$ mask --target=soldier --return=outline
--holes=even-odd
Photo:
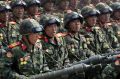
[[[87,6],[83,7],[83,9],[81,10],[81,14],[82,14],[85,20],[85,22],[83,28],[83,33],[84,33],[87,40],[88,46],[89,48],[95,52],[95,54],[106,53],[104,52],[108,51],[109,47],[107,43],[107,40],[106,40],[104,35],[102,31],[96,23],[97,19],[97,15],[98,16],[100,12],[93,7]]]
[[[72,63],[83,60],[95,54],[89,49],[88,49],[85,37],[80,33],[80,31],[82,27],[83,19],[82,15],[81,15],[76,12],[72,12],[67,14],[66,15],[64,19],[64,26],[66,30],[67,28],[67,35],[64,37],[66,42],[68,51],[68,55],[70,62],[71,63]],[[69,79],[76,79],[81,78],[79,79],[84,79],[85,75],[85,73],[80,73],[78,72],[76,76],[73,75],[72,77],[71,74]]]
[[[37,38],[39,38],[39,34],[42,30],[42,26],[40,26],[38,22],[36,20],[32,19],[25,19],[20,25],[20,33],[22,36],[22,40],[18,42],[16,42],[8,46],[8,50],[9,49],[4,56],[1,61],[3,64],[2,63],[3,68],[2,68],[3,70],[1,74],[2,74],[3,78],[4,79],[26,79],[31,75],[39,74],[43,72],[44,72],[45,68],[45,66],[47,70],[46,64],[43,64],[44,62],[42,48],[42,46],[39,39]]]
[[[12,43],[19,41],[21,38],[19,32],[19,26],[22,21],[24,18],[24,14],[26,6],[26,3],[22,0],[14,0],[10,3],[12,10],[12,17],[10,18],[11,20],[9,22],[8,29],[9,33],[8,31],[9,35],[9,40],[10,38],[9,43],[9,44]]]
[[[43,7],[43,13],[41,14],[49,14],[54,15],[54,5],[55,1],[51,0],[46,0],[42,3]]]
[[[70,0],[58,0],[57,2],[56,0],[56,5],[58,5],[58,7],[56,11],[56,15],[60,20],[61,23],[60,32],[65,32],[66,31],[63,26],[64,26],[63,20],[66,13],[69,13],[73,11],[70,9]]]
[[[113,3],[110,5],[113,10],[113,14],[112,12],[111,17],[114,22],[114,24],[113,29],[115,34],[118,39],[119,43],[120,41],[120,26],[119,28],[120,24],[120,2],[117,2]]]
[[[45,56],[45,59],[48,65],[49,69],[54,70],[52,71],[64,68],[68,63],[69,62],[68,57],[68,52],[66,48],[66,44],[63,38],[64,34],[60,33],[57,33],[58,27],[60,26],[60,22],[58,18],[57,20],[57,18],[53,16],[52,16],[47,17],[49,16],[42,18],[40,22],[40,24],[42,24],[44,29],[43,32],[43,33],[40,37],[42,43],[44,56]],[[61,77],[60,79],[62,79]]]
[[[119,46],[118,39],[116,37],[112,27],[113,27],[113,23],[111,22],[110,21],[110,15],[112,11],[112,10],[107,4],[103,3],[100,3],[96,5],[96,8],[100,11],[100,15],[98,17],[98,23],[102,30],[103,30],[109,45],[112,46],[110,47],[114,49],[119,48]]]
[[[99,54],[105,53],[111,51],[111,49],[107,42],[107,41],[104,34],[102,30],[97,24],[97,17],[100,13],[98,10],[93,7],[87,6],[86,6],[82,8],[81,13],[83,16],[85,20],[85,22],[83,28],[83,34],[85,35],[87,42],[87,44],[90,50],[91,48],[92,52],[93,50],[96,55]],[[101,79],[101,75],[100,77],[101,71],[102,71],[101,66],[97,66],[99,67],[98,70],[95,70],[93,69],[87,72],[87,75],[88,79]]]
[[[91,4],[91,0],[80,0],[80,9],[81,9],[85,6],[94,6]]]
[[[97,4],[101,1],[99,0],[91,0],[91,5],[92,3],[95,7],[96,5]]]
[[[24,0],[26,1],[28,10],[27,11],[27,18],[31,18],[37,20],[39,23],[40,19],[40,10],[39,12],[40,2],[41,4],[40,0]]]
[[[76,12],[74,12],[70,13],[66,14],[66,15],[64,19],[64,26],[66,30],[67,28],[67,35],[63,38],[65,38],[67,45],[68,50],[69,48],[69,57],[70,55],[69,60],[70,58],[71,63],[82,60],[83,59],[85,59],[89,57],[90,56],[92,56],[90,54],[94,55],[94,54],[90,52],[90,51],[87,47],[86,40],[84,36],[82,35],[80,31],[82,27],[83,21],[84,21],[82,15],[81,15]]]
[[[5,2],[5,1],[1,1],[0,6],[0,32],[1,40],[1,44],[0,45],[2,45],[6,46],[8,43],[8,39],[9,41],[8,36],[8,28],[10,16],[11,7],[9,6],[10,5]]]

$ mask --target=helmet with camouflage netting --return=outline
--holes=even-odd
[[[91,6],[86,6],[82,8],[81,13],[83,16],[85,18],[93,16],[98,16],[100,13],[98,10]]]
[[[114,11],[120,10],[120,2],[115,2],[116,3],[112,3],[110,6],[113,10]]]
[[[60,20],[56,17],[52,15],[46,15],[42,17],[41,16],[40,24],[43,25],[43,28],[47,28],[45,27],[53,24],[57,24],[57,26],[60,26]]]
[[[28,7],[35,5],[40,6],[41,3],[40,0],[25,0],[27,4],[27,8]]]
[[[113,10],[111,10],[113,9],[106,4],[104,3],[99,3],[96,5],[96,9],[100,11],[100,14],[112,13]]]
[[[77,13],[78,12],[70,12],[72,13],[67,13],[64,18],[64,27],[67,29],[69,23],[74,20],[79,19],[82,24],[83,22],[83,16],[82,15]]]
[[[19,6],[23,6],[25,8],[27,6],[25,2],[26,1],[20,0],[12,0],[10,4],[12,8]]]
[[[9,4],[5,3],[5,1],[0,1],[0,12],[11,11],[11,8]]]
[[[36,20],[32,19],[28,18],[30,19],[26,19],[21,22],[20,27],[20,31],[19,29],[20,34],[24,35],[32,33],[39,33],[43,31],[43,26],[39,24]]]

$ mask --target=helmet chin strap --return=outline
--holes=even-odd
[[[24,35],[22,38],[23,42],[24,40],[26,45],[30,45],[31,44],[29,40],[29,35]]]

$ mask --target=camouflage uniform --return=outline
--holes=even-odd
[[[113,24],[110,22],[106,23],[108,22],[103,23],[99,22],[100,21],[98,18],[99,21],[98,21],[99,25],[103,31],[105,35],[105,36],[108,41],[109,46],[112,46],[110,47],[114,49],[119,48],[118,39],[116,37],[112,27],[113,27]],[[110,14],[112,11],[112,9],[107,5],[103,3],[100,3],[96,5],[96,7],[100,12],[99,18],[101,15],[107,14]]]
[[[118,2],[114,2],[116,3],[112,3],[110,6],[113,10],[113,12],[111,16],[112,19],[114,23],[113,22],[114,26],[113,24],[113,30],[115,34],[115,35],[118,39],[119,43],[120,41],[120,26],[119,28],[120,24],[120,21],[119,23],[120,19],[119,11],[120,9],[120,3]]]
[[[64,29],[63,25],[64,26],[64,17],[68,13],[72,12],[72,11],[69,6],[70,6],[70,0],[56,0],[56,5],[58,5],[57,10],[56,9],[55,16],[57,16],[60,19],[60,22],[61,22],[61,27],[60,27],[60,30],[59,30],[60,32],[65,32],[66,31],[66,29]],[[64,6],[60,6],[64,4]],[[62,9],[61,7],[63,7]],[[67,8],[64,8],[67,7]],[[65,7],[64,7],[65,6]]]
[[[34,34],[38,33],[42,31],[41,27],[38,22],[37,22],[33,19],[27,19],[23,21],[20,26],[20,35],[21,33],[23,37],[24,36],[22,40],[18,42],[16,42],[8,46],[9,49],[12,49],[7,52],[6,53],[1,60],[2,65],[0,66],[2,66],[1,70],[2,68],[2,73],[1,73],[4,79],[25,79],[29,76],[42,73],[44,69],[44,67],[46,67],[46,65],[45,65],[43,60],[44,60],[43,54],[42,51],[42,46],[40,40],[37,40],[35,44],[33,45],[29,44],[31,43],[27,41],[25,41],[26,38],[26,40],[30,39],[28,38],[30,34],[30,33],[34,33]]]
[[[101,28],[96,24],[95,24],[92,26],[90,26],[87,22],[87,18],[91,17],[94,16],[92,17],[97,17],[99,15],[99,11],[93,8],[94,7],[87,6],[85,7],[81,10],[81,13],[84,17],[86,22],[85,23],[83,27],[83,31],[82,31],[84,34],[87,40],[88,47],[96,53],[94,54],[97,54],[104,53],[108,51],[110,47],[109,46],[107,43],[107,41],[103,32]]]
[[[88,58],[93,55],[95,54],[87,47],[87,43],[85,38],[84,35],[81,34],[80,31],[79,31],[74,34],[71,33],[73,32],[71,32],[69,27],[71,26],[69,26],[70,22],[71,22],[75,20],[79,20],[81,24],[83,23],[83,19],[82,15],[81,15],[76,12],[72,12],[67,14],[66,15],[64,19],[64,23],[65,27],[66,28],[68,32],[67,32],[65,37],[64,37],[66,42],[68,51],[68,55],[70,62],[70,63],[74,63]],[[78,78],[83,79],[85,78],[85,73],[84,72],[82,73],[76,72],[76,73],[69,76],[70,78],[68,79],[80,79]]]
[[[68,53],[66,48],[66,44],[62,36],[62,34],[59,34],[59,33],[54,36],[53,39],[50,39],[49,36],[47,36],[44,32],[42,36],[41,34],[41,38],[40,38],[42,43],[44,55],[45,55],[45,59],[50,69],[53,70],[61,69],[64,65],[66,65],[67,60],[68,58],[67,59]],[[46,26],[47,27],[49,27],[49,25],[56,24],[57,24],[58,27],[60,24],[59,19],[55,18],[57,17],[51,16],[53,17],[50,16],[48,17],[46,17],[42,18],[40,22],[44,27],[43,27],[45,31]]]
[[[79,19],[82,25],[83,21],[83,19],[82,15],[77,14],[79,13],[73,12],[71,13],[66,14],[65,18],[64,19],[64,23],[65,27],[67,30],[68,31],[66,36],[64,37],[66,41],[67,45],[67,49],[69,50],[69,56],[71,57],[69,57],[71,61],[71,63],[76,62],[74,61],[79,61],[83,59],[85,59],[90,56],[93,55],[94,55],[93,52],[90,51],[87,46],[86,40],[84,36],[85,35],[83,35],[79,32],[77,32],[74,36],[71,32],[70,30],[69,32],[69,24],[71,21]]]
[[[0,10],[1,14],[0,25],[0,33],[3,40],[1,40],[2,45],[6,46],[9,42],[10,38],[9,40],[9,36],[8,33],[9,35],[8,30],[9,26],[8,28],[9,22],[10,17],[9,19],[10,12],[9,14],[10,10],[11,12],[11,6],[10,8],[9,4],[5,4],[4,0],[3,2],[0,3]]]
[[[93,7],[87,6],[86,6],[81,10],[81,14],[84,16],[85,20],[85,24],[84,24],[82,33],[84,34],[87,41],[87,44],[89,48],[90,49],[96,53],[94,54],[100,54],[104,53],[109,52],[111,48],[110,47],[107,42],[106,37],[105,39],[105,35],[101,28],[98,26],[96,22],[97,18],[97,17],[100,13],[98,10]],[[102,79],[101,76],[102,78],[101,74],[102,68],[100,64],[98,67],[98,70],[97,67],[90,69],[92,70],[87,71],[86,76],[88,79]],[[94,21],[91,25],[89,22],[90,19],[88,18],[92,18],[93,21],[94,19]]]
[[[8,25],[9,27],[8,26],[7,30],[9,34],[9,37],[7,37],[11,40],[9,40],[9,44],[19,41],[21,38],[20,34],[19,33],[19,28],[20,24],[24,18],[24,17],[22,14],[23,17],[20,17],[19,19],[18,15],[17,15],[14,13],[12,13],[12,17],[10,17],[10,20]],[[20,7],[19,6],[23,8],[24,10],[26,6],[26,3],[22,0],[18,1],[20,0],[15,0],[13,1],[12,1],[10,5],[11,5],[13,11],[14,8]]]

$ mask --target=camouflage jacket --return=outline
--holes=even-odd
[[[11,51],[6,53],[1,59],[1,61],[0,61],[2,65],[1,66],[1,70],[2,68],[1,72],[3,77],[5,77],[5,79],[17,79],[15,78],[19,79],[20,76],[21,78],[21,74],[22,75],[26,77],[28,77],[28,76],[42,73],[45,67],[46,67],[47,70],[46,64],[42,64],[44,63],[43,59],[44,60],[43,54],[41,48],[42,50],[41,46],[42,47],[39,39],[34,46],[30,46],[30,45],[24,42],[17,42],[10,45],[8,46],[13,49]]]
[[[117,37],[115,35],[114,31],[112,27],[113,27],[113,24],[111,23],[107,23],[103,25],[100,25],[101,28],[103,32],[104,33],[109,45],[110,46],[112,46],[110,47],[114,49],[119,48],[119,45]]]
[[[62,36],[60,35],[62,34],[58,34],[52,39],[48,38],[47,36],[43,35],[40,36],[41,38],[40,37],[43,48],[43,51],[46,62],[48,66],[51,70],[61,69],[62,67],[66,65],[67,62],[69,62],[68,59],[68,52],[66,48],[66,44]]]
[[[116,20],[113,22],[113,23],[112,27],[116,37],[117,37],[117,38],[120,44],[120,29],[119,25],[120,27],[120,22]]]
[[[97,26],[94,26],[90,28],[85,26],[86,27],[82,29],[84,30],[82,31],[85,36],[85,37],[87,41],[88,47],[92,50],[97,54],[103,53],[107,52],[110,48],[109,43],[108,45],[107,41],[105,37],[105,34],[103,33],[101,28]]]
[[[87,47],[87,43],[85,38],[82,34],[78,33],[77,33],[74,35],[73,35],[70,33],[69,33],[64,37],[67,45],[68,53],[69,58],[71,63],[85,59],[93,55],[95,54]]]

